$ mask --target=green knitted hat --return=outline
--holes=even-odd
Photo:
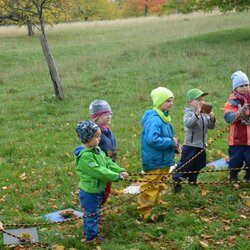
[[[153,106],[157,108],[164,102],[168,99],[172,97],[173,99],[174,97],[174,96],[172,92],[168,89],[164,87],[159,87],[151,91],[151,97],[153,101]]]

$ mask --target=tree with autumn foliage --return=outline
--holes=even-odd
[[[142,15],[146,16],[149,14],[147,13],[152,13],[157,14],[161,12],[161,10],[163,7],[167,2],[167,0],[125,0],[124,5],[124,11],[125,15],[130,16],[138,16]]]
[[[20,26],[25,25],[27,25],[28,33],[29,37],[30,36],[34,35],[32,22],[33,17],[29,16],[29,12],[32,8],[32,4],[28,1],[22,1],[19,3],[15,0],[0,0],[0,23],[5,24],[14,23]]]
[[[215,10],[213,9],[218,9],[223,12],[249,10],[250,6],[250,1],[244,0],[229,1],[221,0],[205,0],[207,1],[201,0],[169,0],[165,6],[164,5],[164,9],[174,9],[179,11],[180,12],[185,13],[189,13],[195,11],[203,11],[207,12]]]
[[[64,20],[68,17],[68,13],[69,5],[70,1],[56,0],[58,1],[52,0],[0,0],[0,22],[3,24],[8,24],[11,22],[17,24],[18,26],[27,25],[28,29],[28,34],[33,36],[32,26],[36,26],[41,30],[41,18],[43,21],[43,23],[49,24],[53,24],[59,20],[64,19]]]
[[[75,0],[71,1],[71,8],[70,8],[72,12],[70,16],[71,16],[72,19],[78,19],[87,21],[92,17],[99,19],[109,19],[115,16],[116,14],[116,3],[109,0],[80,0],[74,1]]]

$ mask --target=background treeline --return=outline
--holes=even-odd
[[[118,18],[130,17],[157,14],[162,14],[167,12],[166,7],[167,0],[81,0],[55,1],[51,0],[39,1],[34,0],[34,1],[25,0],[21,1],[17,0],[0,0],[0,12],[1,24],[16,24],[17,20],[22,18],[25,19],[25,12],[29,12],[32,10],[34,2],[38,2],[39,3],[44,2],[44,4],[53,3],[46,11],[47,13],[47,22],[54,22],[56,16],[56,22],[75,21],[86,20],[84,21],[93,20],[106,20]],[[30,14],[30,20],[34,19]],[[59,15],[58,10],[61,10]]]
[[[15,24],[20,26],[25,25],[27,26],[29,35],[33,35],[33,30],[34,26],[40,27],[42,22],[47,24],[51,24],[63,22],[86,21],[97,20],[107,20],[121,18],[135,17],[153,15],[163,15],[175,13],[188,13],[201,10],[204,11],[211,11],[215,9],[218,9],[224,12],[235,10],[236,11],[248,10],[250,6],[250,2],[244,0],[234,1],[212,0],[203,1],[201,0],[70,0],[66,1],[60,0],[0,0],[0,25],[8,25]],[[41,15],[43,20],[40,19]]]

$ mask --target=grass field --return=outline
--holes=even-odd
[[[113,22],[83,24],[59,25],[48,31],[48,40],[60,74],[66,99],[61,102],[55,99],[46,63],[37,36],[30,38],[21,30],[0,28],[0,159],[0,220],[5,224],[30,223],[36,222],[39,216],[70,207],[78,210],[78,180],[74,170],[73,148],[79,144],[73,129],[78,121],[88,118],[88,104],[95,99],[106,99],[113,109],[112,129],[116,136],[118,144],[118,164],[127,168],[129,172],[136,173],[141,172],[140,153],[140,120],[144,110],[151,106],[150,93],[154,87],[165,86],[171,89],[175,96],[175,104],[171,116],[176,136],[183,142],[183,129],[182,118],[185,105],[185,94],[188,89],[197,87],[210,93],[206,101],[212,103],[217,119],[217,129],[209,132],[209,139],[214,138],[226,125],[223,119],[223,106],[231,90],[230,75],[237,70],[241,70],[250,75],[249,67],[250,21],[249,13],[223,15],[217,14],[195,14],[186,16],[178,15],[170,17],[154,17]],[[163,198],[169,202],[168,206],[157,207],[155,212],[162,215],[157,223],[139,223],[134,201],[126,202],[106,214],[100,231],[107,235],[108,243],[102,244],[100,249],[203,249],[250,249],[249,220],[249,184],[229,185],[206,185],[196,188],[185,186],[180,194],[174,194],[170,188]],[[53,245],[62,245],[67,249],[95,249],[95,246],[86,246],[81,240],[81,228],[75,224],[64,224],[38,228],[40,241]],[[208,161],[215,160],[227,154],[227,132],[207,150]],[[200,181],[227,181],[227,172],[200,175]],[[115,206],[131,196],[125,195],[112,196],[107,206]],[[119,190],[129,185],[129,181],[113,185],[113,190]],[[2,247],[2,236],[0,236],[0,250]]]

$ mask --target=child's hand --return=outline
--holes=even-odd
[[[3,224],[0,220],[0,230],[4,230]]]
[[[174,137],[174,150],[176,154],[180,154],[181,152],[181,147],[179,143],[179,140],[178,139]]]
[[[120,175],[121,179],[125,179],[130,175],[126,172],[121,172]]]
[[[197,106],[196,112],[195,112],[197,116],[200,116],[201,112],[201,105]]]
[[[238,111],[237,112],[239,115],[241,117],[245,115],[246,115],[248,107],[247,103],[246,105],[245,103],[242,107],[239,103],[238,107]]]
[[[215,120],[215,116],[213,112],[211,112],[208,114],[211,120]]]

